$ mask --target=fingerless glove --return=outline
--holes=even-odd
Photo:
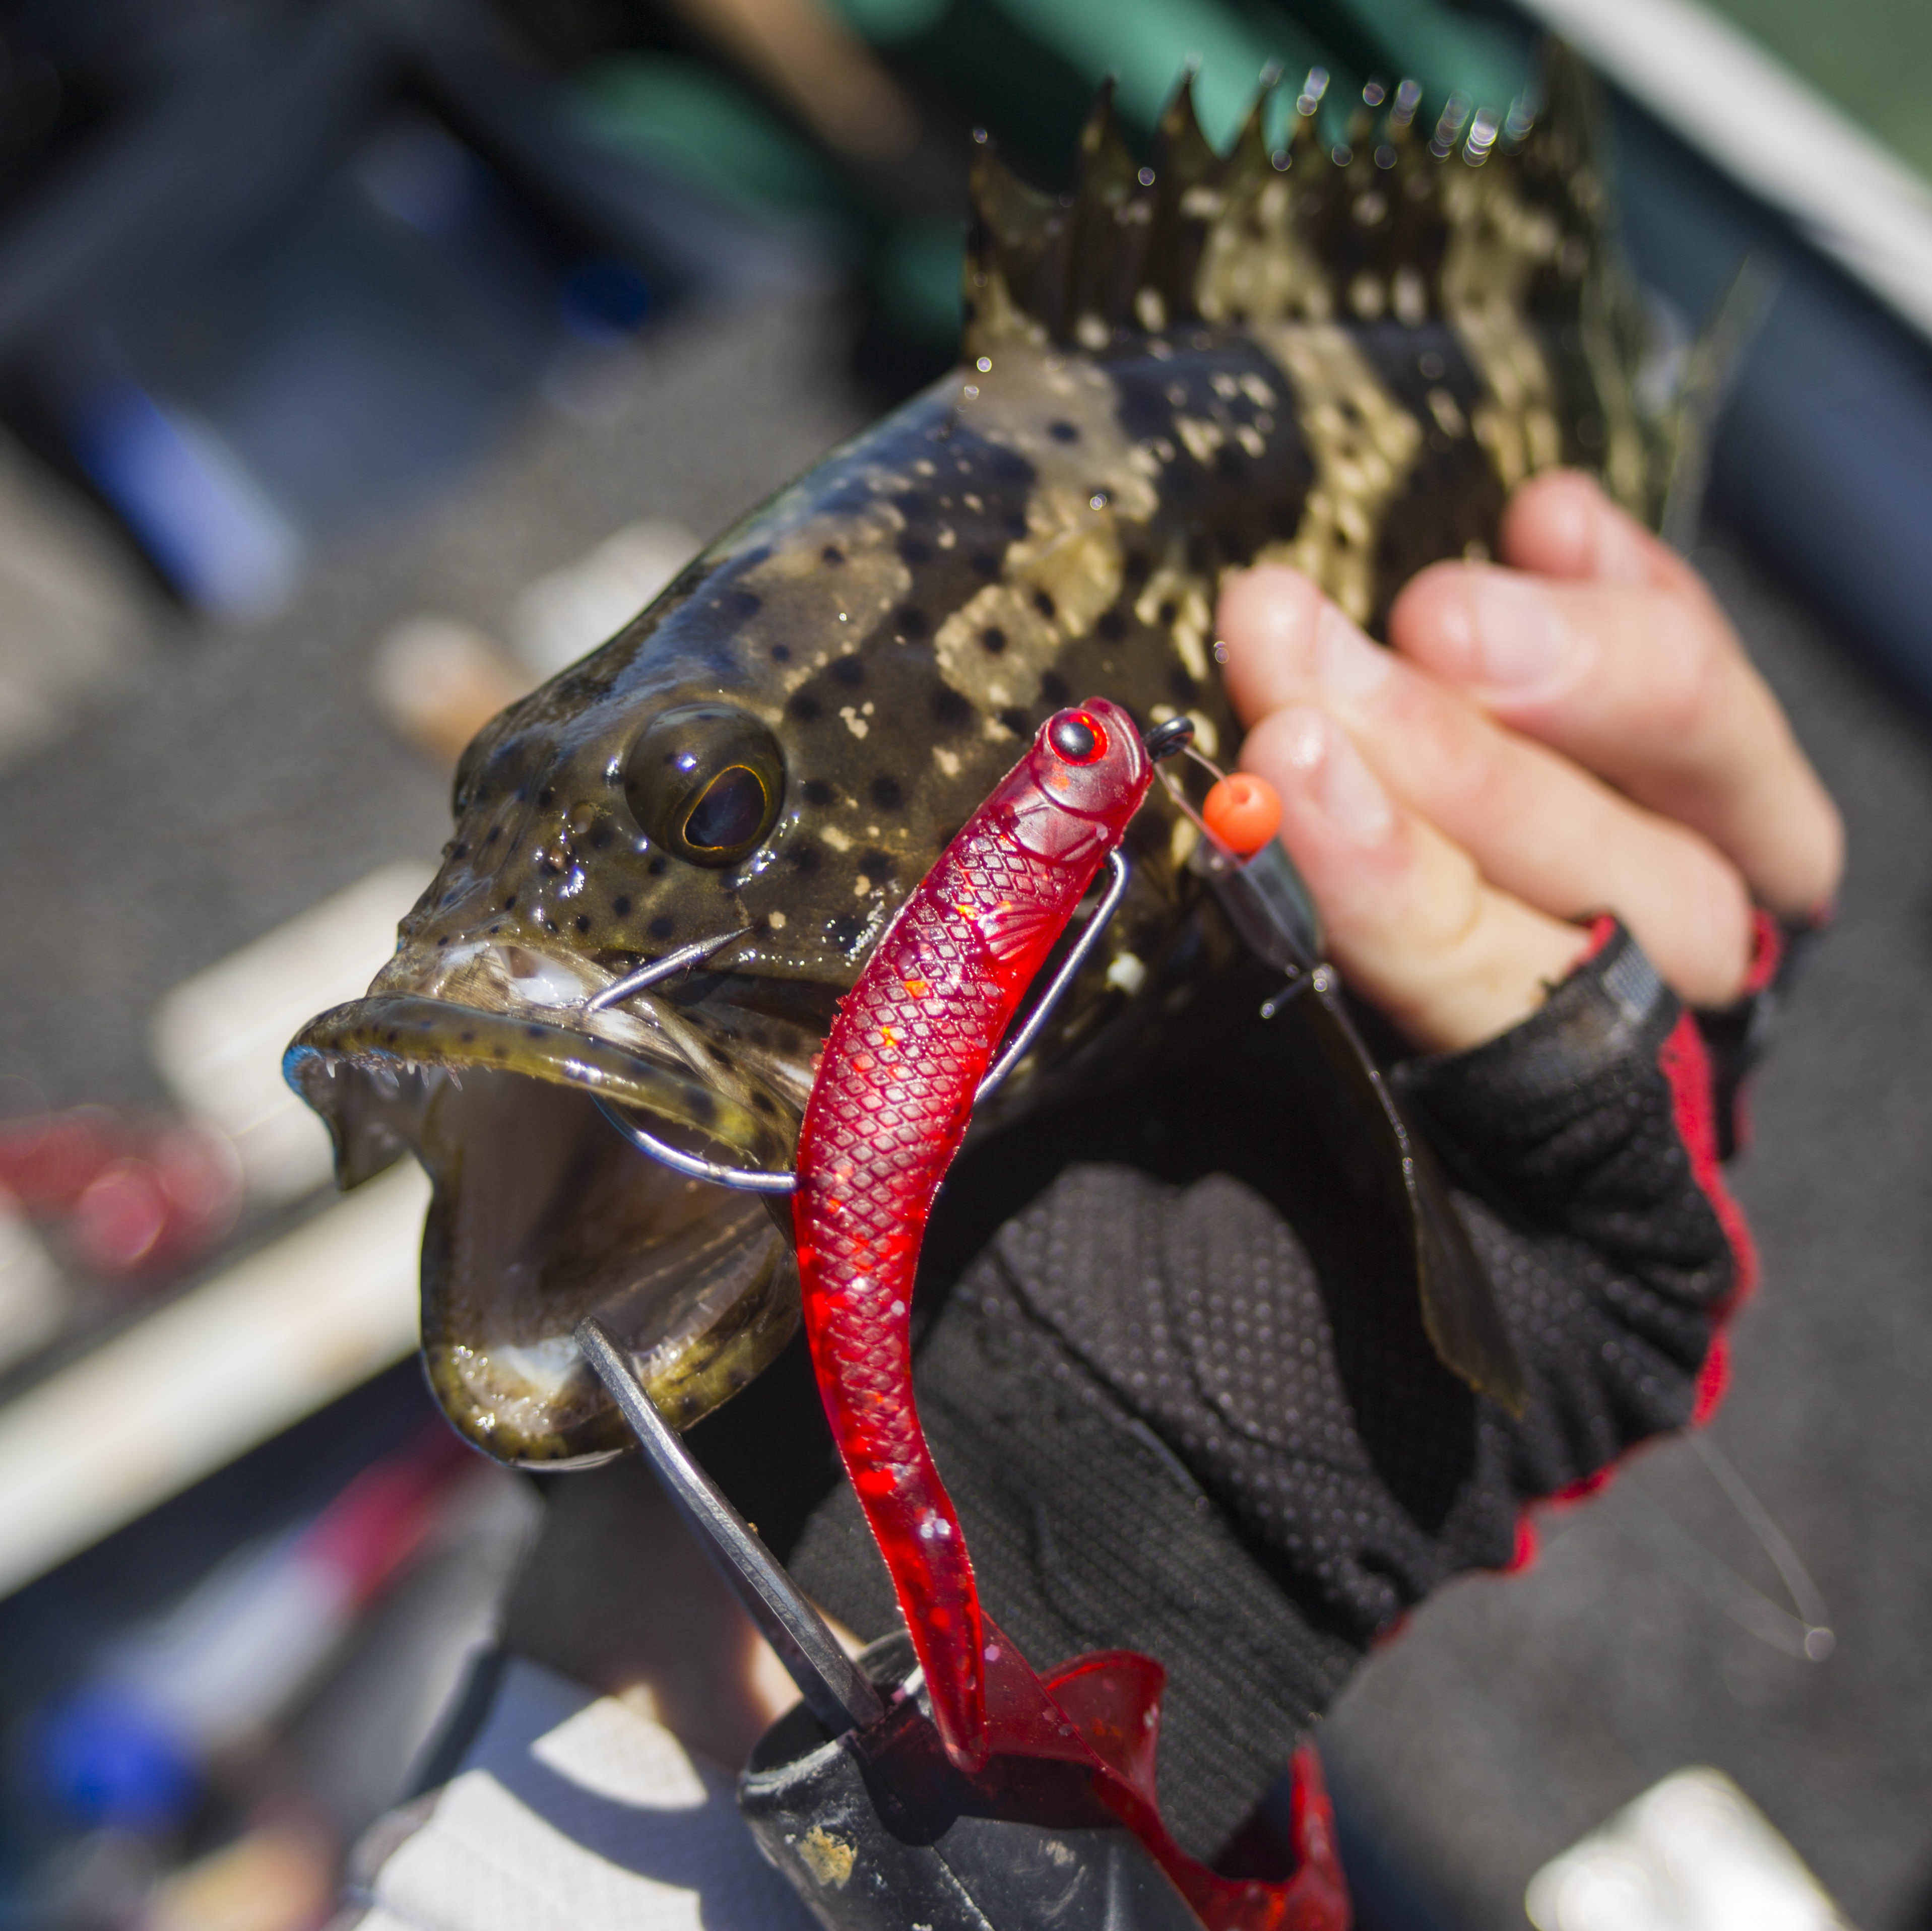
[[[1595,951],[1522,1026],[1471,1052],[1408,1062],[1396,1086],[1455,1177],[1454,1202],[1489,1275],[1531,1390],[1520,1418],[1474,1395],[1433,1358],[1412,1309],[1391,1305],[1384,1250],[1346,1225],[1347,1190],[1320,1174],[1320,1122],[1272,1112],[1264,1055],[1218,1086],[1220,1132],[1239,1156],[1193,1130],[1199,1178],[1113,1159],[1070,1163],[968,1266],[926,1335],[916,1369],[920,1408],[940,1468],[960,1512],[988,1609],[1037,1664],[1114,1645],[1154,1654],[1169,1671],[1160,1763],[1164,1814],[1184,1846],[1209,1856],[1233,1833],[1366,1651],[1433,1588],[1462,1570],[1505,1568],[1522,1556],[1526,1505],[1586,1486],[1636,1442],[1690,1420],[1715,1329],[1749,1281],[1749,1243],[1720,1177],[1711,1069],[1701,1034],[1628,934],[1604,921]],[[795,1575],[832,1611],[868,1637],[892,1624],[890,1585],[856,1510],[842,1486],[814,1512],[790,1558]],[[1198,1105],[1168,1132],[1155,1168],[1184,1171],[1172,1144],[1203,1117]]]

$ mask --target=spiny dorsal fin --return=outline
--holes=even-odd
[[[1204,241],[1223,204],[1220,182],[1223,163],[1201,127],[1193,99],[1195,70],[1186,69],[1157,126],[1153,166],[1156,179],[1145,252],[1130,304],[1133,324],[1147,332],[1158,332],[1194,312],[1192,298]]]
[[[1627,304],[1585,291],[1596,281],[1604,196],[1597,163],[1590,77],[1567,49],[1546,47],[1538,114],[1520,102],[1504,113],[1454,97],[1430,114],[1417,82],[1372,86],[1350,121],[1346,145],[1326,150],[1317,123],[1328,76],[1315,68],[1298,86],[1285,148],[1268,139],[1268,91],[1258,97],[1225,160],[1218,159],[1198,123],[1190,73],[1184,76],[1158,125],[1152,167],[1139,168],[1119,130],[1111,80],[1102,87],[1081,137],[1079,180],[1072,196],[1055,201],[1016,181],[981,138],[973,175],[974,223],[967,269],[967,351],[977,355],[997,340],[1051,340],[1100,350],[1120,331],[1156,332],[1195,318],[1215,322],[1394,319],[1413,323],[1466,307],[1484,288],[1544,317],[1575,319],[1586,305],[1620,345],[1631,323]],[[1471,284],[1445,289],[1444,274]]]
[[[963,275],[964,353],[969,361],[1008,340],[1042,340],[1053,332],[1048,317],[1058,316],[1066,211],[1056,200],[1022,182],[1006,166],[984,130],[976,130],[969,187],[971,214]]]
[[[1080,139],[1078,176],[1071,211],[1064,333],[1089,349],[1101,349],[1127,321],[1126,304],[1141,278],[1154,197],[1119,128],[1115,112],[1114,78],[1110,76],[1100,88]]]
[[[1076,193],[1076,202],[1108,202],[1118,206],[1137,187],[1136,165],[1119,127],[1115,106],[1117,77],[1110,74],[1101,83],[1078,143],[1079,178]]]
[[[1264,88],[1252,102],[1221,170],[1221,184],[1225,193],[1240,188],[1251,189],[1274,171],[1266,129],[1266,120],[1273,90]]]
[[[1294,102],[1294,111],[1289,127],[1288,152],[1297,159],[1320,148],[1318,112],[1326,96],[1330,79],[1325,70],[1318,67],[1311,69],[1304,80]]]
[[[1154,166],[1159,181],[1166,184],[1168,196],[1184,194],[1187,187],[1205,179],[1218,170],[1220,159],[1200,126],[1193,96],[1196,70],[1191,64],[1183,73],[1157,125]]]
[[[1220,172],[1221,208],[1204,241],[1192,292],[1194,312],[1210,322],[1232,324],[1304,316],[1319,321],[1327,316],[1326,279],[1304,238],[1297,207],[1320,172],[1320,158],[1313,145],[1312,111],[1299,111],[1309,92],[1304,86],[1286,149],[1272,148],[1266,132],[1269,94],[1257,96]]]

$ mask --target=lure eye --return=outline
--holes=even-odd
[[[659,714],[640,733],[623,762],[622,778],[626,797],[638,826],[662,847],[692,863],[717,868],[737,862],[768,835],[777,816],[784,790],[784,765],[776,742],[760,721],[734,706],[708,703],[680,706]]]
[[[1054,718],[1047,730],[1048,742],[1055,753],[1064,761],[1077,765],[1090,765],[1104,755],[1107,748],[1106,733],[1099,721],[1087,712],[1072,710],[1062,712]]]

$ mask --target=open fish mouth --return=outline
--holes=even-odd
[[[578,1322],[595,1313],[629,1349],[655,1401],[674,1425],[686,1426],[748,1384],[783,1348],[798,1321],[798,1285],[785,1204],[687,1177],[637,1152],[598,1111],[598,1099],[631,1113],[656,1136],[712,1159],[778,1171],[789,1167],[822,1023],[809,1010],[772,1011],[747,1002],[773,990],[708,974],[671,995],[640,994],[614,1010],[586,1011],[578,961],[533,958],[526,948],[476,946],[422,973],[392,961],[368,996],[321,1015],[298,1033],[284,1061],[286,1078],[330,1126],[342,1184],[351,1186],[412,1152],[434,1183],[422,1253],[422,1344],[428,1378],[448,1418],[480,1449],[508,1463],[550,1467],[600,1459],[628,1446],[630,1436],[572,1339]]]

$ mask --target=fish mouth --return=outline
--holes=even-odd
[[[628,1350],[654,1401],[674,1426],[686,1427],[748,1384],[782,1350],[798,1323],[798,1283],[785,1203],[689,1177],[638,1153],[598,1111],[602,1099],[673,1144],[728,1165],[782,1171],[790,1166],[812,1060],[826,1028],[808,993],[709,973],[592,1012],[587,1000],[600,987],[578,961],[533,956],[527,948],[477,946],[420,971],[392,961],[366,997],[320,1015],[299,1033],[284,1060],[287,1079],[330,1126],[341,1184],[352,1187],[410,1152],[427,1170],[434,1188],[422,1251],[422,1341],[426,1373],[446,1414],[473,1444],[498,1460],[528,1467],[584,1465],[630,1447],[629,1432],[573,1340],[578,1321],[596,1314]]]

